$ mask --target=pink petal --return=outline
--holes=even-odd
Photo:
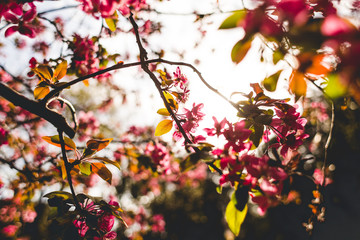
[[[338,36],[342,34],[347,34],[353,31],[355,29],[354,28],[350,23],[343,19],[335,15],[331,15],[327,17],[326,17],[321,27],[321,31],[323,35],[328,36],[335,37],[333,36]]]
[[[3,15],[6,20],[12,23],[16,23],[18,22],[18,18],[13,14],[9,12],[5,12]]]
[[[23,14],[22,7],[22,5],[14,3],[10,3],[12,4],[9,4],[9,7],[12,12],[20,16]]]
[[[8,28],[5,32],[5,37],[7,37],[18,31],[18,26],[12,26]]]
[[[36,8],[32,8],[26,12],[23,17],[23,19],[25,22],[29,22],[33,20],[35,18],[37,11],[36,13]]]
[[[35,30],[29,27],[30,26],[23,25],[20,29],[19,27],[19,32],[22,34],[31,38],[34,38],[36,35]]]

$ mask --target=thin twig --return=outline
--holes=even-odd
[[[323,181],[322,185],[325,186],[326,174],[326,169],[328,153],[328,148],[329,148],[332,137],[333,127],[334,129],[335,113],[335,109],[334,104],[331,100],[331,118],[329,134],[325,145],[324,148],[324,160],[322,169],[323,173]]]
[[[67,176],[67,180],[70,187],[71,192],[73,196],[74,202],[77,209],[81,209],[81,206],[76,196],[75,190],[74,189],[72,180],[71,175],[71,165],[68,160],[67,157],[66,152],[64,139],[62,130],[58,130],[60,143],[61,147],[62,154],[65,167]]]

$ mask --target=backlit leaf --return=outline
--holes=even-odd
[[[246,55],[249,50],[251,46],[252,41],[250,40],[249,40],[244,43],[241,41],[237,42],[234,46],[231,52],[231,57],[233,62],[237,63],[241,62]]]
[[[164,116],[170,116],[170,114],[166,108],[162,108],[158,110],[157,113]]]
[[[105,18],[105,21],[109,29],[113,32],[116,30],[116,23],[117,21],[115,19],[111,18]]]
[[[41,78],[43,79],[52,80],[53,76],[53,74],[52,70],[49,66],[41,64],[37,67],[31,70],[34,72]]]
[[[91,163],[87,162],[81,162],[79,165],[79,169],[82,174],[89,176],[91,173]]]
[[[306,94],[307,89],[307,85],[304,74],[296,70],[294,70],[291,75],[289,81],[289,88],[291,92],[295,94],[295,100],[297,101],[301,96],[305,96]]]
[[[167,133],[171,130],[173,125],[173,121],[168,119],[164,119],[166,120],[161,121],[157,126],[155,130],[155,136],[160,136]]]
[[[280,51],[277,50],[273,52],[273,63],[276,64],[281,60],[284,58],[284,54]]]
[[[41,99],[45,97],[50,91],[50,88],[46,86],[46,87],[37,86],[34,90],[34,98],[37,99]]]
[[[265,89],[272,92],[276,90],[278,80],[280,75],[282,71],[281,69],[280,71],[279,71],[274,74],[270,76],[265,78],[262,83]]]
[[[114,161],[111,160],[103,157],[92,157],[92,159],[98,160],[103,162],[106,163],[111,164],[116,167],[120,170],[120,164],[118,162]]]
[[[67,61],[65,60],[63,61],[59,64],[56,66],[54,73],[54,78],[57,78],[54,80],[58,80],[62,78],[66,75],[67,69]]]
[[[73,198],[72,194],[64,191],[55,191],[44,195],[44,197],[45,197],[50,199],[56,197],[64,199],[64,200],[71,199]]]
[[[105,18],[105,21],[109,29],[113,32],[116,30],[116,24],[118,20],[118,15],[116,11],[113,16],[108,18]]]
[[[246,11],[242,10],[238,11],[236,11],[230,16],[223,21],[219,28],[220,29],[228,29],[238,27],[240,22],[243,20],[246,15]]]
[[[238,236],[240,232],[241,226],[246,216],[248,207],[247,208],[247,203],[245,206],[243,210],[241,211],[238,210],[235,205],[236,204],[235,201],[231,200],[228,204],[226,208],[225,214],[225,218],[231,231],[237,236]]]
[[[328,76],[328,83],[325,89],[325,93],[330,97],[335,99],[336,98],[343,97],[347,92],[347,87],[343,84],[341,83],[339,78],[338,75],[332,74],[333,75]]]
[[[95,163],[91,163],[92,172],[97,174],[98,175],[104,180],[110,184],[111,184],[112,178],[112,174],[108,168],[102,163],[98,162],[93,162]]]
[[[82,81],[85,86],[88,87],[89,86],[89,82],[87,78],[86,80],[84,80]]]
[[[99,151],[103,149],[109,145],[109,144],[113,139],[114,138],[110,138],[106,139],[98,140],[92,139],[86,142],[87,148],[88,148],[92,150]]]
[[[164,96],[172,109],[174,110],[178,110],[178,104],[172,95],[172,94],[169,93],[165,91],[163,92]]]
[[[51,144],[58,147],[61,147],[60,142],[60,140],[59,135],[56,135],[52,136],[46,136],[42,137],[42,139]],[[75,150],[76,148],[76,146],[72,139],[68,138],[69,137],[64,136],[65,149],[68,150]]]

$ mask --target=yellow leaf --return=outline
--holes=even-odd
[[[109,29],[113,32],[116,30],[116,23],[117,21],[115,19],[111,18],[105,18],[105,21]]]
[[[289,81],[290,81],[289,86],[290,91],[295,94],[295,97],[297,101],[301,96],[305,96],[306,94],[307,89],[307,85],[304,74],[296,70],[294,70],[291,75]]]
[[[59,64],[57,66],[54,72],[54,79],[55,77],[57,81],[58,80],[62,78],[66,75],[67,69],[67,61],[65,60],[63,61]]]
[[[45,97],[50,91],[50,88],[48,87],[36,87],[34,90],[34,95],[35,99],[41,99]]]
[[[61,161],[60,164],[61,166],[62,178],[65,180],[67,176],[67,173],[65,165],[63,161]]]
[[[41,64],[37,67],[31,70],[33,71],[42,79],[52,80],[53,76],[53,74],[52,70],[49,66]]]
[[[164,96],[172,109],[177,110],[178,110],[178,104],[174,98],[171,94],[165,91],[163,91]]]
[[[158,110],[157,113],[164,116],[170,116],[170,114],[166,108],[162,108]]]
[[[117,12],[114,12],[114,15],[110,17],[106,18],[105,17],[105,21],[109,29],[113,32],[116,30],[116,24],[118,20],[118,16]]]
[[[155,130],[155,136],[160,136],[167,133],[171,130],[173,125],[173,121],[171,120],[166,119],[162,121],[157,125],[157,126]]]

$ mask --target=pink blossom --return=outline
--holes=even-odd
[[[3,145],[9,144],[8,143],[7,137],[8,133],[8,132],[2,128],[0,126],[0,146]]]
[[[231,147],[235,152],[239,152],[243,150],[248,149],[251,147],[251,143],[244,143],[244,141],[248,139],[252,131],[246,128],[245,127],[245,121],[242,121],[238,122],[233,125],[228,122],[227,121],[228,128],[224,130],[223,134],[227,141],[229,141],[225,144],[224,149],[228,149]]]
[[[24,222],[32,223],[35,219],[37,215],[36,211],[35,211],[31,209],[27,209],[23,211],[22,212],[22,218]]]
[[[152,221],[153,223],[151,227],[152,232],[164,232],[165,230],[165,224],[167,223],[165,223],[163,215],[159,214],[157,214],[152,217]]]
[[[324,19],[323,23],[321,26],[321,31],[324,36],[334,37],[339,36],[341,36],[354,32],[355,28],[354,27],[351,23],[346,20],[341,18],[334,14],[328,16]]]
[[[5,236],[9,237],[13,237],[16,233],[19,227],[15,225],[9,225],[5,226],[2,230],[2,232]]]
[[[187,84],[188,80],[185,75],[181,73],[181,71],[179,67],[177,67],[176,71],[173,73],[175,78],[174,81],[174,85],[177,86],[179,85],[181,89],[184,89],[186,84]]]

